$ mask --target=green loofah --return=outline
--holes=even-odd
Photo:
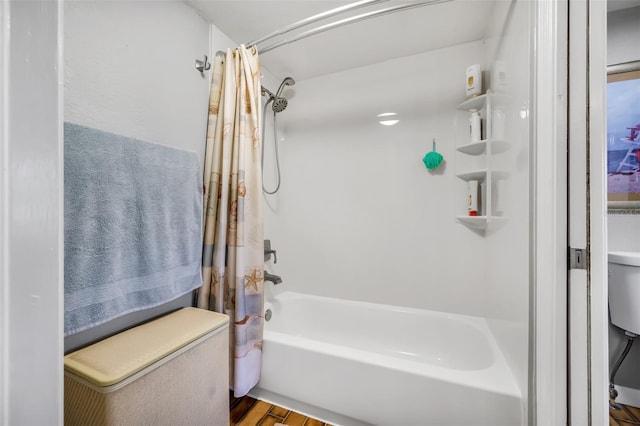
[[[424,156],[423,161],[427,169],[431,170],[439,167],[443,160],[443,156],[435,150],[435,138],[433,141],[433,150]]]

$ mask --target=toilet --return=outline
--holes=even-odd
[[[626,331],[640,336],[640,251],[636,252],[628,251],[616,251],[608,253],[609,275],[609,307],[611,322],[618,327]]]

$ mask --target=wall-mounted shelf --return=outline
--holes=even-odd
[[[455,176],[465,181],[476,180],[480,182],[486,181],[489,170],[487,169],[478,169],[480,170],[475,170],[459,173]],[[509,174],[508,172],[499,170],[490,170],[491,180],[501,179],[505,179]]]
[[[456,216],[456,221],[465,225],[471,228],[484,231],[489,228],[496,228],[503,225],[506,221],[505,217],[497,216]]]
[[[457,177],[467,182],[474,180],[482,184],[480,212],[482,216],[470,216],[462,215],[456,216],[456,221],[472,229],[482,231],[500,226],[507,221],[503,216],[495,216],[493,210],[493,202],[496,189],[496,181],[508,178],[508,172],[494,169],[491,160],[494,155],[510,150],[511,145],[507,140],[493,138],[492,119],[495,106],[506,106],[509,100],[508,96],[502,94],[497,95],[488,90],[485,94],[466,100],[457,106],[458,110],[468,112],[475,110],[480,111],[484,121],[484,128],[485,138],[477,142],[461,141],[456,150],[463,154],[473,156],[484,155],[486,167],[479,169],[458,171]],[[496,134],[504,134],[504,130]]]
[[[474,109],[476,110],[480,110],[486,105],[487,94],[483,94],[469,99],[463,102],[456,107],[460,110],[469,111]]]
[[[501,153],[507,151],[512,146],[509,142],[502,140],[486,140],[486,139],[478,142],[474,142],[463,145],[456,147],[457,151],[470,155],[480,155],[486,152],[487,145],[491,144],[491,150],[493,154]]]
[[[479,169],[481,170],[476,170],[464,172],[456,174],[457,177],[467,182],[472,180],[476,180],[480,182],[484,182],[486,178],[487,174],[487,169]]]
[[[500,106],[504,106],[508,105],[510,98],[507,94],[497,94],[487,90],[487,93],[471,98],[459,104],[457,107],[458,110],[469,111],[474,109],[479,111],[491,103],[493,107]]]

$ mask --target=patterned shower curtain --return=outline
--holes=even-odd
[[[231,385],[236,397],[245,395],[259,380],[261,365],[263,326],[263,264],[264,260],[262,191],[260,156],[261,149],[260,128],[261,123],[260,72],[257,50],[241,46],[233,51],[228,49],[224,58],[215,56],[210,99],[204,170],[204,202],[203,285],[198,293],[198,307],[222,312],[229,315],[233,324],[230,335],[230,359]]]

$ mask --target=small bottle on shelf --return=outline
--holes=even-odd
[[[481,119],[479,111],[475,109],[470,110],[471,114],[470,119],[470,140],[472,143],[481,141]]]
[[[467,206],[468,216],[478,216],[478,181],[474,180],[470,180],[468,183],[468,187]]]

